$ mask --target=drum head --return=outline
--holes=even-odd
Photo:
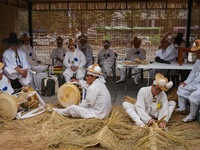
[[[7,93],[0,93],[0,112],[1,116],[5,119],[10,119],[10,120],[15,118],[18,110],[17,103],[16,104],[14,96],[11,95]]]
[[[38,107],[39,101],[39,100],[36,94],[35,93],[32,97],[31,95],[31,99],[33,100],[25,102],[20,105],[24,108],[29,108],[27,107],[31,106],[30,109],[34,109]],[[24,89],[28,90],[28,94],[29,94],[34,91],[36,91],[30,86],[24,86],[26,87],[22,87],[21,91],[26,90]]]
[[[78,89],[74,84],[70,83],[66,83],[64,84],[58,89],[57,93],[57,97],[59,104],[63,107],[67,107],[71,105],[78,105],[80,101],[80,93]]]

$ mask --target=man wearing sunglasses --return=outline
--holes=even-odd
[[[172,44],[172,36],[170,32],[167,32],[164,36],[161,42],[162,49],[157,50],[155,53],[156,56],[155,61],[161,63],[165,63],[170,64],[170,61],[176,61],[176,57],[173,45]],[[150,78],[154,79],[155,75],[158,73],[160,73],[166,75],[166,74],[168,70],[164,69],[156,69],[158,70],[153,69],[151,70],[150,70],[149,74]],[[174,74],[174,72],[172,71],[170,71],[170,74]]]
[[[158,73],[159,74],[156,74],[155,80],[151,86],[141,88],[138,93],[137,98],[135,105],[128,102],[123,102],[122,106],[129,116],[135,121],[136,125],[144,127],[145,123],[147,125],[152,125],[156,123],[155,119],[161,120],[160,119],[162,118],[166,116],[167,117],[158,124],[160,128],[166,128],[166,125],[171,116],[176,104],[174,101],[168,101],[166,94],[164,91],[168,91],[173,85],[172,81],[168,82],[168,81],[163,75]]]
[[[110,112],[112,107],[111,102],[111,97],[109,92],[107,88],[104,83],[105,83],[105,81],[102,75],[101,69],[98,64],[94,63],[96,64],[90,66],[85,70],[88,70],[86,77],[85,76],[86,81],[73,79],[72,78],[71,82],[79,82],[83,87],[87,89],[87,93],[84,100],[78,105],[72,105],[64,109],[62,109],[52,108],[60,114],[66,116],[78,117],[85,118],[91,118],[93,117],[102,119],[107,117],[108,116]]]

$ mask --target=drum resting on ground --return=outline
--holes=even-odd
[[[11,120],[15,118],[20,106],[24,108],[28,108],[33,109],[37,108],[39,103],[38,96],[37,98],[36,94],[29,96],[33,91],[35,91],[32,87],[28,86],[21,88],[21,92],[17,93],[17,97],[14,96],[7,93],[1,92],[0,95],[0,112],[1,116],[5,119],[7,119]]]

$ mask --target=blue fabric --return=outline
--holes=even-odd
[[[6,91],[8,89],[7,86],[2,89],[4,91]]]
[[[107,54],[107,57],[110,57],[110,54]]]
[[[140,53],[140,51],[137,51],[136,54],[139,55]]]
[[[75,59],[73,60],[77,62],[79,60],[77,58],[73,58]]]
[[[86,97],[86,92],[84,95],[84,100]]]
[[[32,53],[29,53],[30,58],[32,55]]]

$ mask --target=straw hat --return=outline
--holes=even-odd
[[[108,40],[106,40],[104,41],[103,42],[104,45],[108,45],[109,47],[110,43]]]
[[[78,37],[79,41],[83,40],[82,39],[87,41],[87,36],[83,35],[82,35]]]
[[[171,43],[172,41],[172,36],[171,32],[168,32],[164,34],[163,39],[165,39],[169,42]]]
[[[9,38],[6,38],[1,41],[2,43],[7,45],[14,46],[19,46],[23,44],[23,41],[19,39],[17,39],[17,34],[15,33],[10,33]]]
[[[2,70],[4,66],[4,65],[1,61],[0,63],[0,70]]]
[[[100,64],[94,63],[94,65],[92,65],[87,68],[84,68],[90,72],[95,73],[93,74],[103,75],[102,71],[101,73],[101,69],[99,65]]]
[[[137,44],[137,43],[141,43],[142,41],[142,39],[135,37],[134,38],[132,43]]]
[[[25,33],[22,35],[24,36],[19,39],[26,41],[31,39],[31,36],[30,36]]]
[[[193,48],[192,46],[191,51],[196,51],[200,49],[200,40],[198,38],[193,44]]]
[[[174,41],[174,43],[181,43],[186,41],[184,40],[183,39],[183,33],[178,33],[176,37],[172,39],[176,39]]]
[[[55,40],[58,42],[62,42],[63,44],[63,40],[59,35],[58,38]]]
[[[7,93],[2,92],[1,94],[0,92],[0,112],[1,116],[5,119],[9,119],[10,120],[15,118],[18,110],[17,102],[18,103],[17,99],[13,96]]]
[[[164,91],[168,91],[173,85],[173,82],[172,81],[168,82],[168,81],[169,80],[162,75],[163,74],[157,73],[155,77],[156,82],[160,89]]]
[[[71,39],[69,39],[69,44],[68,42],[69,45],[73,44],[77,44]]]

